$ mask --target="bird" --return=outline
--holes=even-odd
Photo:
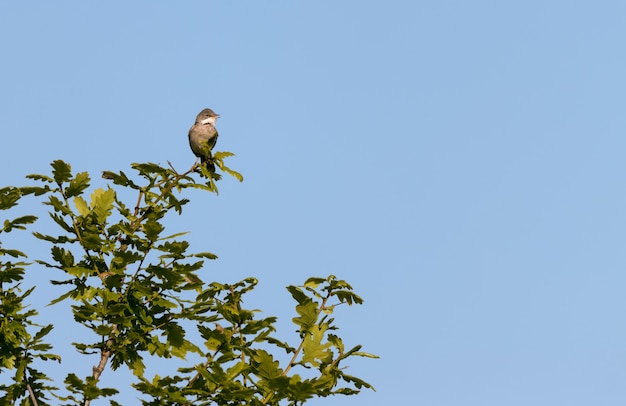
[[[218,137],[218,133],[215,127],[216,120],[220,116],[211,109],[209,108],[204,108],[197,116],[193,125],[189,131],[188,136],[191,149],[194,154],[201,159],[201,164],[204,164],[210,172],[215,172],[215,166],[212,159],[212,154],[211,152],[217,141]]]

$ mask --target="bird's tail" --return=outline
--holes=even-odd
[[[204,157],[201,159],[201,163],[206,166],[209,171],[213,173],[215,173],[216,168],[215,167],[212,156],[207,156],[209,157]]]

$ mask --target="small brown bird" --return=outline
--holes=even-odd
[[[206,165],[207,169],[212,172],[215,172],[215,166],[213,162],[211,152],[217,141],[218,137],[218,133],[215,127],[216,120],[220,116],[208,108],[204,108],[197,116],[194,124],[190,129],[188,134],[190,146],[193,152],[196,156],[201,158],[201,163]]]

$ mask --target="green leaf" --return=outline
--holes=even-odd
[[[304,284],[305,287],[309,287],[315,289],[321,284],[325,282],[327,278],[315,277],[311,277],[306,280]]]
[[[67,266],[67,267],[63,269],[70,275],[79,278],[90,276],[94,274],[94,270],[83,267],[77,266]]]
[[[115,252],[114,256],[111,260],[110,265],[112,273],[116,270],[123,270],[128,264],[134,263],[143,259],[143,255],[135,252],[129,251],[123,251],[119,250]]]
[[[167,177],[168,170],[164,168],[157,164],[151,163],[132,163],[131,167],[139,172],[139,174],[150,179],[150,175],[154,174],[158,174],[164,176],[162,177]]]
[[[48,305],[49,306],[56,304],[70,297],[74,294],[74,290],[70,291],[69,291],[62,295],[51,301]]]
[[[379,356],[374,354],[358,351],[351,353],[351,355],[364,357],[377,359],[380,358]]]
[[[222,169],[227,173],[232,176],[236,178],[239,182],[243,182],[244,179],[242,174],[233,170],[224,165],[222,165],[221,168]]]
[[[10,208],[16,205],[19,200],[21,196],[21,191],[14,187],[5,187],[0,190],[0,210],[5,210]]]
[[[48,324],[50,325],[45,326],[38,331],[35,335],[33,339],[33,342],[35,342],[39,341],[45,336],[53,329],[53,325],[52,324]]]
[[[194,188],[202,190],[211,192],[215,191],[215,188],[213,186],[204,184],[203,184],[198,183],[190,185]]]
[[[305,337],[304,341],[302,362],[305,364],[309,364],[314,367],[318,367],[322,363],[326,364],[332,361],[333,352],[329,349],[331,345],[330,343],[322,343],[327,327],[326,325],[319,326],[315,325],[309,329],[310,334]]]
[[[36,238],[56,244],[61,244],[66,243],[72,241],[76,240],[74,239],[70,239],[65,236],[53,237],[49,235],[45,235],[38,232],[33,232],[33,234]]]
[[[281,341],[272,337],[268,337],[264,340],[269,343],[274,345],[280,348],[282,348],[288,353],[293,353],[297,350],[293,347],[292,347],[286,342]]]
[[[184,341],[185,332],[183,328],[174,322],[171,322],[165,325],[165,330],[169,344],[175,347],[179,347],[183,345]]]
[[[354,383],[355,387],[359,389],[363,387],[374,390],[375,391],[374,387],[368,383],[361,379],[356,377],[345,374],[342,374],[342,378],[347,382],[351,382]]]
[[[339,289],[352,290],[352,287],[346,281],[342,280],[338,280],[335,276],[331,275],[328,279],[329,286],[325,288],[327,289],[325,290],[337,290]]]
[[[223,346],[226,339],[224,332],[220,330],[212,330],[206,327],[199,325],[198,330],[204,340],[204,346],[210,351],[215,351]]]
[[[227,379],[230,381],[232,381],[246,369],[248,365],[244,362],[238,362],[233,366],[226,371]]]
[[[30,174],[25,177],[28,179],[36,180],[44,182],[51,183],[53,182],[53,179],[47,176],[38,174]]]
[[[27,255],[21,251],[12,249],[0,249],[0,255],[7,255],[11,256],[15,258],[20,257],[27,257]]]
[[[296,310],[300,317],[296,317],[292,319],[293,323],[300,326],[300,332],[304,332],[309,330],[317,322],[318,314],[318,307],[316,303],[309,299],[309,300],[302,303],[296,306]]]
[[[71,225],[67,223],[64,219],[64,217],[54,213],[49,213],[50,217],[64,230],[69,233],[75,233],[75,231]]]
[[[146,237],[150,242],[154,242],[158,240],[160,233],[164,230],[164,226],[155,220],[151,218],[147,220],[141,225],[143,230],[146,235]]]
[[[102,324],[97,326],[93,330],[93,332],[103,337],[106,337],[113,333],[114,329],[113,330],[113,326],[106,324]]]
[[[279,366],[279,362],[274,360],[271,354],[264,350],[259,349],[255,351],[253,358],[256,369],[255,374],[261,378],[268,380],[271,379],[276,378],[282,375],[283,371]]]
[[[78,196],[74,198],[74,204],[81,216],[86,216],[90,213],[91,209],[90,210],[89,206],[83,197],[79,196]]]
[[[113,205],[115,198],[115,191],[112,189],[107,189],[106,191],[100,188],[98,188],[92,193],[91,198],[91,206],[93,210],[96,215],[97,221],[101,224],[106,223],[106,220],[111,213]]]
[[[332,345],[336,347],[339,353],[342,354],[344,353],[344,346],[343,342],[340,337],[337,336],[333,334],[329,334],[328,336],[328,340]]]
[[[57,246],[54,246],[51,248],[52,258],[60,264],[63,268],[74,266],[74,258],[71,251],[66,250]]]
[[[69,373],[66,377],[64,381],[68,388],[69,389],[73,392],[78,392],[83,390],[85,386],[85,384],[78,376],[73,373]]]
[[[34,194],[35,196],[39,196],[44,194],[50,191],[51,190],[48,185],[43,186],[45,187],[37,187],[33,186],[25,187],[21,187],[22,194],[27,195]]]
[[[295,286],[291,285],[287,286],[287,290],[291,293],[292,297],[300,304],[304,303],[306,301],[310,301],[311,299],[299,288]]]
[[[65,182],[69,181],[71,178],[71,166],[63,161],[61,160],[56,160],[51,163],[51,165],[53,168],[53,176],[56,183],[60,185]]]
[[[155,246],[156,249],[163,252],[166,252],[167,254],[161,256],[161,258],[169,258],[182,259],[186,257],[185,253],[189,246],[189,243],[186,241],[167,241],[162,244]]]
[[[217,151],[219,152],[215,152],[213,155],[215,159],[222,159],[228,157],[235,156],[235,154],[231,152],[223,151]]]
[[[363,303],[363,299],[354,293],[349,291],[341,290],[337,291],[335,291],[331,292],[331,296],[334,296],[338,298],[341,303],[348,303],[346,304],[351,305],[354,303],[358,304],[362,304]]]
[[[12,221],[13,227],[16,227],[17,225],[30,224],[34,223],[37,219],[37,217],[32,215],[28,215],[20,217],[19,217],[15,219]]]
[[[22,230],[26,228],[23,224],[31,224],[37,220],[36,216],[29,215],[25,216],[19,217],[11,221],[9,220],[5,220],[2,230],[0,232],[10,232],[13,228]]]
[[[141,188],[131,181],[123,171],[118,174],[110,171],[102,171],[102,178],[107,179],[113,180],[113,183],[119,185],[135,189],[139,189]]]
[[[90,178],[87,172],[80,172],[71,180],[69,186],[65,190],[65,196],[68,198],[80,195],[89,185]]]
[[[212,253],[208,252],[201,252],[191,255],[194,257],[205,258],[209,259],[214,260],[218,258],[218,256]]]
[[[181,232],[166,236],[168,237],[163,237],[159,239],[160,241],[174,239],[174,238],[188,234],[190,233],[188,232]]]

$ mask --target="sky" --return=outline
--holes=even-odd
[[[302,284],[308,277],[334,275],[349,282],[366,303],[337,311],[336,319],[346,346],[359,344],[381,358],[350,361],[348,372],[370,382],[377,391],[312,401],[311,405],[360,405],[405,404],[436,406],[623,405],[626,398],[626,266],[625,117],[626,87],[626,3],[619,1],[347,1],[337,2],[111,2],[96,4],[74,1],[0,2],[0,117],[2,186],[25,184],[26,173],[49,173],[52,160],[62,159],[94,176],[93,187],[107,187],[98,175],[103,169],[129,172],[132,162],[154,162],[186,170],[194,161],[186,135],[198,112],[208,106],[220,114],[218,150],[236,153],[227,163],[246,177],[243,183],[225,176],[218,196],[194,193],[182,216],[172,223],[173,231],[187,231],[193,250],[214,252],[220,258],[206,266],[205,279],[231,283],[252,275],[260,280],[249,304],[281,319],[279,335],[293,337],[293,302],[284,286]],[[97,359],[72,355],[67,333],[80,334],[60,309],[43,308],[41,317],[58,325],[50,336],[54,345],[69,352],[61,367],[87,376]],[[35,301],[54,296],[51,271],[33,265],[28,281],[37,285]],[[104,384],[124,387],[131,376],[105,370]],[[45,207],[32,202],[19,209],[45,217]],[[139,404],[135,393],[124,392],[114,399],[126,404]],[[29,254],[47,256],[47,249],[32,242]]]

